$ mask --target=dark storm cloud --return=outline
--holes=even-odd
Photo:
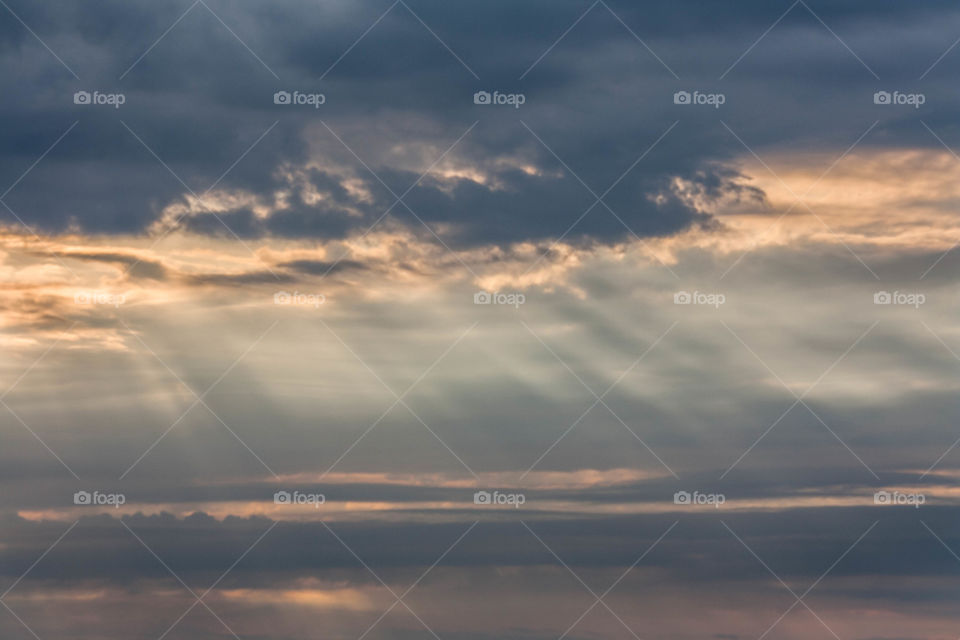
[[[392,149],[430,148],[424,167],[480,119],[451,155],[489,176],[485,185],[462,178],[425,178],[404,198],[416,215],[432,226],[449,225],[448,242],[469,245],[554,237],[564,232],[613,183],[676,119],[682,122],[604,198],[621,222],[601,203],[572,230],[569,239],[615,240],[634,232],[642,236],[667,234],[708,220],[669,189],[672,176],[690,179],[697,190],[713,195],[744,189],[724,163],[747,151],[718,121],[722,118],[747,144],[761,152],[791,146],[844,150],[877,118],[882,122],[863,144],[937,147],[938,143],[919,123],[921,116],[951,144],[949,124],[957,102],[944,81],[958,66],[958,56],[947,56],[922,82],[917,79],[956,38],[960,14],[950,3],[810,3],[810,7],[883,79],[879,81],[802,5],[798,5],[721,82],[717,78],[791,5],[767,3],[609,4],[679,77],[678,81],[600,4],[520,80],[521,76],[590,5],[576,2],[472,5],[469,9],[416,1],[409,4],[481,79],[458,62],[403,5],[398,5],[325,76],[344,51],[390,5],[376,2],[245,6],[208,3],[244,43],[239,42],[204,5],[196,5],[140,62],[136,61],[191,5],[133,5],[118,2],[50,7],[20,1],[9,4],[79,77],[78,81],[16,21],[7,20],[0,70],[11,86],[0,106],[6,126],[0,136],[0,173],[10,185],[75,121],[78,125],[4,199],[25,221],[40,228],[139,233],[188,192],[180,180],[199,195],[212,185],[245,190],[271,200],[274,192],[289,186],[279,170],[308,160],[308,135],[316,139],[314,155],[342,167],[372,195],[371,201],[345,189],[344,177],[310,169],[308,179],[322,199],[308,202],[294,189],[290,208],[262,221],[243,209],[221,216],[237,234],[336,237],[369,227],[394,201],[394,196],[319,124],[321,117],[399,196],[420,176],[407,161],[390,155]],[[871,94],[878,89],[927,92],[924,110],[875,107]],[[675,107],[671,94],[680,89],[725,92],[728,99],[722,110]],[[474,106],[471,94],[479,89],[526,93],[522,109]],[[324,92],[328,100],[319,110],[272,104],[278,89]],[[127,102],[119,109],[72,104],[74,90],[123,91]],[[200,233],[227,233],[219,222],[202,215],[184,221]],[[392,212],[418,233],[428,233],[401,203]],[[535,176],[496,162],[510,157],[545,171]],[[570,172],[521,124],[522,119],[569,166]],[[256,142],[256,147],[223,178],[224,172]]]
[[[835,579],[854,576],[949,577],[957,573],[949,553],[924,526],[925,522],[950,548],[960,548],[960,539],[951,530],[953,509],[927,506],[920,513],[913,508],[865,509],[801,509],[771,513],[714,513],[576,518],[539,517],[528,512],[489,520],[475,510],[463,511],[461,522],[439,524],[334,522],[329,526],[363,560],[378,571],[428,566],[477,519],[481,522],[445,560],[445,566],[463,568],[554,565],[556,560],[519,521],[524,520],[560,558],[578,571],[629,566],[675,522],[679,522],[645,560],[644,567],[662,570],[671,581],[689,579],[710,582],[768,580],[765,570],[730,530],[786,580],[813,581],[843,556],[830,575]],[[201,513],[180,519],[167,514],[126,516],[122,519],[152,550],[188,582],[202,584],[232,564],[272,523],[264,518],[227,518],[221,522]],[[115,517],[84,517],[48,558],[31,573],[31,579],[89,579],[124,582],[138,578],[165,578],[167,572]],[[354,580],[367,581],[358,560],[319,522],[280,522],[231,575],[229,587],[266,586],[299,575],[310,576],[319,571],[358,571]],[[32,523],[8,515],[4,524],[9,545],[0,551],[6,576],[21,574],[67,526],[61,522]],[[875,594],[863,592],[862,597],[884,599],[893,594],[883,590]],[[838,594],[848,587],[838,585]]]

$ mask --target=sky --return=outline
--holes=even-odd
[[[950,2],[768,0],[440,2],[433,0],[84,2],[0,0],[0,606],[0,638],[22,640],[955,640],[960,632],[960,248],[960,93],[960,7]]]

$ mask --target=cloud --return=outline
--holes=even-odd
[[[96,252],[72,251],[61,255],[63,257],[78,260],[103,263],[120,266],[124,272],[134,278],[143,278],[155,280],[165,280],[168,275],[166,267],[160,262],[150,260],[132,253],[110,252]]]
[[[842,638],[946,638],[955,636],[954,510],[957,499],[957,244],[954,115],[960,12],[951,2],[770,3],[493,2],[469,7],[416,0],[236,5],[218,1],[150,6],[118,2],[59,7],[9,0],[12,16],[0,26],[0,72],[15,87],[0,106],[0,197],[6,228],[0,236],[0,415],[0,571],[15,588],[3,599],[19,617],[0,615],[0,637],[24,636],[18,617],[41,637],[210,637],[222,635],[290,640],[313,636],[421,639],[435,633],[450,640],[652,637],[734,639],[773,634],[793,640],[827,632],[813,615],[784,613],[798,594],[815,585],[806,603]],[[485,509],[471,499],[478,489],[524,493],[524,509]],[[324,493],[324,508],[286,508],[271,499],[283,487]],[[76,490],[121,491],[128,500],[123,508],[74,505]],[[687,509],[672,500],[677,491],[724,494],[724,508]],[[879,490],[924,493],[921,509],[874,503]],[[76,91],[122,92],[122,107],[73,104]],[[924,106],[874,104],[877,91],[922,92]],[[474,104],[476,91],[525,94],[522,107]],[[724,94],[722,107],[674,104],[677,91]],[[277,91],[325,94],[323,105],[273,103]],[[478,290],[523,296],[523,305],[474,304]],[[881,291],[924,297],[917,306],[875,303]],[[680,290],[725,301],[715,306],[673,303]],[[275,304],[281,288],[324,304]]]
[[[215,186],[222,194],[249,194],[260,203],[218,213],[231,232],[209,214],[190,214],[181,221],[194,233],[325,238],[358,235],[386,212],[411,230],[429,236],[417,217],[452,246],[500,245],[558,237],[576,222],[568,240],[615,242],[632,234],[653,238],[708,224],[711,216],[672,193],[669,184],[680,178],[690,191],[721,198],[742,192],[728,163],[748,152],[717,120],[721,117],[743,142],[760,153],[797,144],[840,152],[876,118],[881,124],[862,144],[936,148],[939,143],[920,124],[921,117],[950,140],[942,124],[954,101],[938,83],[958,62],[948,55],[928,77],[929,111],[879,110],[870,101],[878,81],[800,4],[720,83],[716,79],[777,16],[765,5],[743,5],[733,11],[695,2],[682,13],[666,8],[640,12],[629,6],[598,6],[523,78],[517,79],[583,11],[575,6],[519,8],[498,3],[472,10],[470,20],[442,8],[394,7],[356,47],[334,65],[349,43],[346,34],[361,33],[384,9],[365,2],[349,8],[296,5],[266,9],[197,5],[121,79],[125,72],[185,9],[104,5],[91,14],[66,10],[55,15],[16,1],[11,7],[82,77],[79,82],[20,28],[0,62],[9,71],[22,54],[32,60],[16,97],[3,110],[8,127],[0,168],[15,186],[5,200],[22,219],[40,229],[140,234],[165,217],[163,211]],[[950,43],[957,12],[947,4],[932,3],[908,12],[892,3],[871,4],[866,29],[862,7],[810,6],[872,68],[895,72],[905,90]],[[687,86],[720,88],[730,96],[722,113],[708,114],[672,105],[673,92]],[[479,109],[471,94],[482,87],[529,94],[522,110]],[[328,99],[320,110],[272,104],[273,93],[282,88],[324,92]],[[71,104],[74,90],[122,91],[128,97],[121,110]],[[795,69],[816,80],[809,92],[820,92],[818,108],[808,109],[794,99],[793,80],[783,69]],[[578,223],[579,216],[677,120],[682,121]],[[413,16],[413,10],[482,77],[479,83]],[[642,32],[646,42],[682,78],[678,82],[623,26]],[[477,125],[418,183],[417,178],[476,121]],[[75,121],[75,125],[38,165],[15,182]],[[878,46],[871,36],[882,29],[896,46]],[[393,198],[414,185],[400,204]],[[762,104],[766,119],[753,117]],[[727,25],[722,38],[713,27]]]

